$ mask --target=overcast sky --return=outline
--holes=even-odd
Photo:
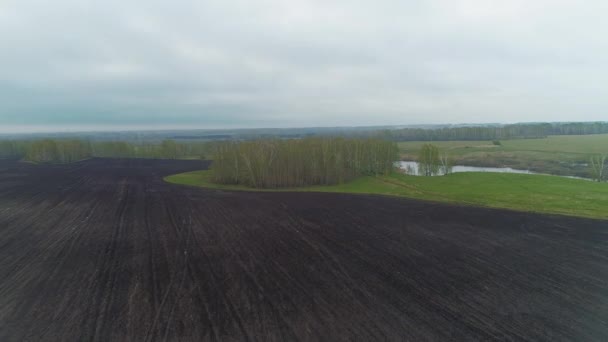
[[[602,0],[439,0],[419,1],[397,0],[244,1],[216,0],[180,1],[134,0],[0,0],[0,131],[159,128],[279,127],[296,126],[339,126],[442,123],[608,120],[608,20],[608,1]]]

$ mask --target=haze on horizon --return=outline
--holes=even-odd
[[[605,93],[608,23],[604,20],[608,2],[596,0],[582,1],[550,0],[527,1],[441,0],[413,1],[378,0],[374,2],[354,0],[312,1],[208,1],[110,0],[102,2],[74,0],[0,0],[0,132],[174,128],[212,128],[395,125],[417,124],[552,121],[598,121],[607,119],[608,98]]]

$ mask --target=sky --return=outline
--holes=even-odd
[[[608,1],[522,0],[416,0],[325,0],[321,1],[227,0],[168,1],[150,0],[0,0],[0,132],[140,129],[337,126],[398,125],[418,124],[553,121],[608,121],[606,87],[608,76]]]

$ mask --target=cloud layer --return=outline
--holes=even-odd
[[[605,95],[608,26],[602,16],[608,9],[606,1],[524,0],[498,1],[489,0],[367,1],[350,0],[300,1],[166,1],[0,0],[0,127],[120,127],[232,127],[309,126],[482,122],[605,120],[608,99]]]

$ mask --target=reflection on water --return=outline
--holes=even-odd
[[[452,173],[469,172],[489,172],[508,173],[531,174],[536,174],[528,170],[522,170],[514,169],[507,167],[503,168],[489,167],[479,167],[458,165],[452,167]],[[418,175],[418,163],[411,161],[399,161],[400,168],[407,171],[406,173],[414,175]]]
[[[452,173],[469,172],[489,172],[506,173],[529,174],[540,174],[527,170],[522,170],[514,169],[507,167],[503,168],[491,167],[479,167],[469,166],[457,165],[452,167]],[[418,163],[413,161],[399,161],[398,166],[408,174],[414,175],[418,175]],[[590,180],[590,179],[571,176],[562,176],[560,177],[579,179]]]

